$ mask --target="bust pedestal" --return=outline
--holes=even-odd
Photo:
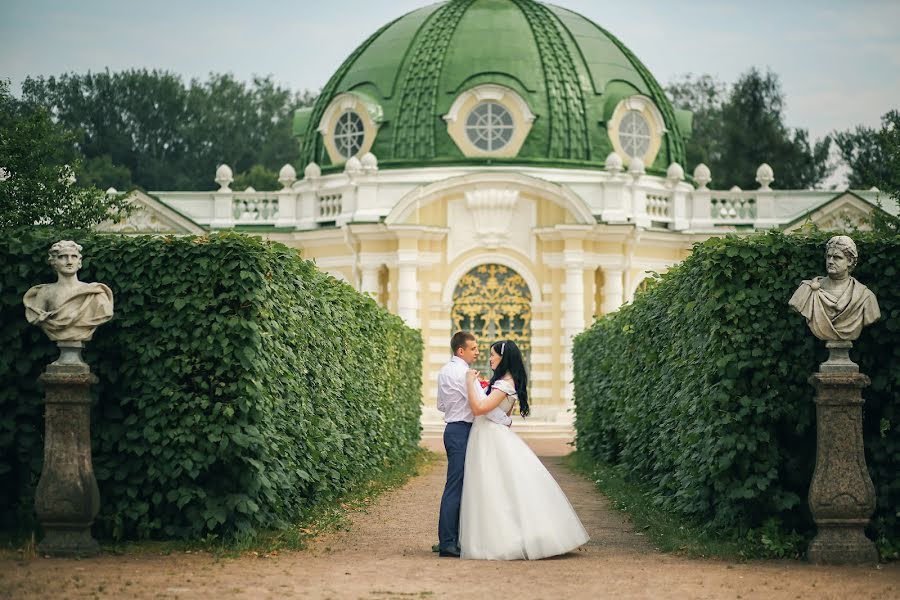
[[[98,382],[97,378],[80,359],[81,342],[60,344],[62,352],[59,360],[49,365],[39,379],[45,391],[45,433],[43,466],[35,497],[35,510],[46,535],[38,546],[38,552],[58,556],[85,556],[98,554],[100,548],[91,535],[91,526],[99,508],[99,492],[92,464],[90,433],[90,385]]]
[[[821,370],[810,377],[809,381],[816,389],[816,408],[817,440],[815,469],[808,496],[809,505],[819,532],[808,547],[808,557],[811,562],[833,564],[875,563],[879,560],[874,543],[866,537],[864,530],[875,508],[875,490],[865,464],[862,429],[862,409],[864,402],[861,391],[870,384],[869,378],[846,364],[843,369],[825,368],[828,363],[823,363]]]

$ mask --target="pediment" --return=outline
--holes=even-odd
[[[207,233],[203,227],[181,213],[157,199],[136,189],[128,195],[127,200],[135,206],[135,210],[126,218],[118,222],[106,221],[96,226],[94,230],[102,232],[136,235],[143,234],[201,235]]]
[[[871,229],[868,221],[872,213],[879,208],[854,193],[846,192],[836,196],[785,227],[785,232],[795,231],[807,224],[811,224],[823,231],[838,231],[845,232],[857,230],[862,231],[867,231]]]

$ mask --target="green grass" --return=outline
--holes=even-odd
[[[348,494],[334,501],[317,506],[301,521],[284,530],[267,531],[243,538],[224,540],[212,535],[200,540],[161,540],[110,542],[100,540],[101,548],[104,553],[119,555],[145,554],[210,553],[218,557],[233,557],[243,555],[263,557],[271,556],[281,551],[300,550],[306,547],[308,542],[323,533],[340,530],[350,530],[350,514],[368,509],[379,495],[402,486],[412,477],[426,472],[432,468],[439,455],[419,447],[406,461],[388,467],[371,480],[364,483]],[[33,532],[0,532],[0,558],[30,559],[36,555]]]
[[[810,538],[797,533],[781,531],[774,520],[757,529],[751,529],[742,535],[734,532],[715,531],[703,523],[686,520],[664,510],[654,501],[649,489],[628,479],[625,473],[613,466],[601,463],[584,453],[576,451],[566,457],[566,464],[572,470],[592,480],[599,491],[609,498],[613,507],[628,514],[636,531],[644,533],[658,550],[694,558],[712,558],[741,561],[751,559],[790,558],[801,558]]]

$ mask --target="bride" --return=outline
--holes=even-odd
[[[468,441],[460,516],[460,535],[461,558],[501,560],[527,559],[532,560],[566,553],[586,543],[590,538],[562,490],[531,449],[508,427],[489,420],[482,416],[498,406],[509,414],[517,400],[521,416],[528,416],[527,378],[520,350],[512,340],[493,343],[490,349],[490,365],[494,372],[489,394],[485,396],[476,381],[477,371],[470,369],[467,373],[468,400],[476,417]]]

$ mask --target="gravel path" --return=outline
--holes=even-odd
[[[874,567],[821,567],[793,561],[770,561],[741,564],[707,560],[693,560],[657,553],[642,535],[633,531],[622,514],[609,508],[606,498],[596,492],[591,482],[566,470],[560,459],[570,449],[561,441],[537,440],[529,442],[561,484],[593,539],[584,548],[562,557],[532,562],[463,561],[438,557],[429,550],[436,539],[437,514],[445,467],[444,461],[399,489],[383,495],[365,511],[353,514],[351,529],[322,536],[306,550],[265,558],[216,559],[206,554],[104,556],[89,560],[37,559],[30,561],[0,560],[0,598],[126,598],[130,600],[157,598],[352,598],[377,599],[400,598],[585,598],[648,599],[652,598],[871,599],[900,598],[900,563]],[[427,439],[425,445],[440,451],[440,441]]]

